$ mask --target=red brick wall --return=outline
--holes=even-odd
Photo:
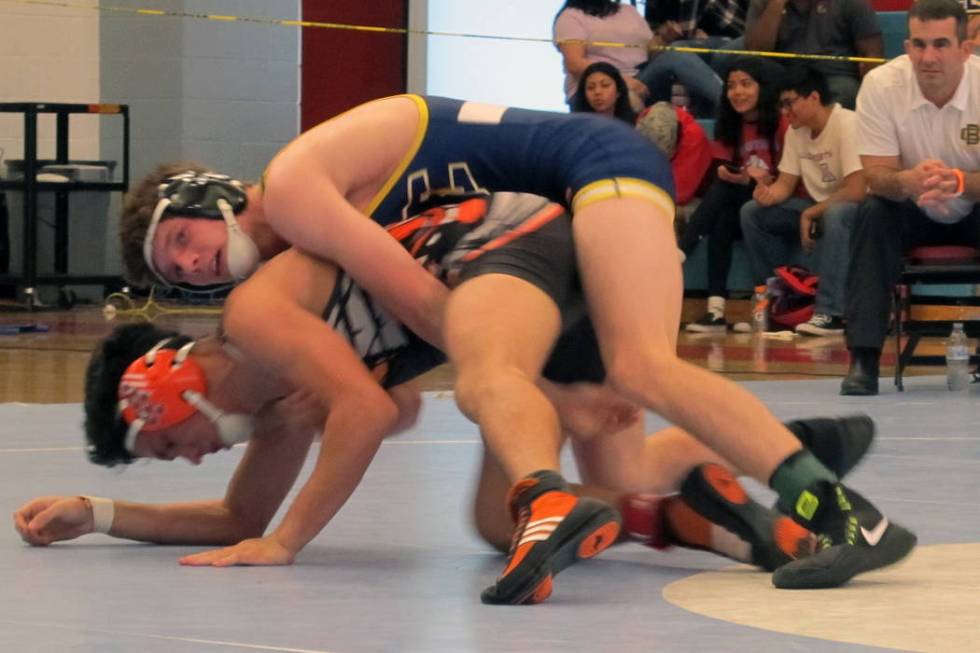
[[[378,33],[307,27],[302,31],[301,127],[305,130],[332,116],[371,99],[404,92],[406,87],[406,37],[402,34]],[[408,13],[406,0],[330,0],[302,0],[302,20],[349,24],[403,28],[407,27]]]

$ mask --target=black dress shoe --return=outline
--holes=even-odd
[[[840,394],[852,396],[869,396],[878,394],[879,360],[881,351],[870,349],[856,349],[851,352],[851,361],[848,374],[841,384]]]

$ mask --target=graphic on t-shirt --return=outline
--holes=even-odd
[[[821,173],[821,181],[828,184],[838,181],[838,178],[832,171],[829,164],[833,157],[831,150],[825,150],[820,152],[805,152],[800,155],[800,160],[810,160],[817,166]]]

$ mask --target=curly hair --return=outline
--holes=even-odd
[[[136,323],[119,326],[99,344],[91,356],[85,375],[84,427],[90,462],[106,466],[131,463],[134,457],[125,447],[125,437],[128,427],[118,411],[118,386],[124,372],[131,363],[165,338],[173,338],[165,347],[176,349],[192,340],[174,331],[160,329],[149,323]]]
[[[136,184],[125,196],[119,223],[119,235],[124,274],[127,281],[136,287],[147,287],[160,282],[144,259],[143,246],[152,216],[158,201],[158,188],[165,179],[185,171],[204,172],[212,172],[211,169],[193,162],[175,162],[160,165]]]

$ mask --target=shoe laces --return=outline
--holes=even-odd
[[[523,536],[524,531],[529,521],[531,514],[531,509],[529,505],[525,505],[518,509],[517,522],[513,532],[509,550],[508,557],[512,557],[516,551],[517,547]]]

